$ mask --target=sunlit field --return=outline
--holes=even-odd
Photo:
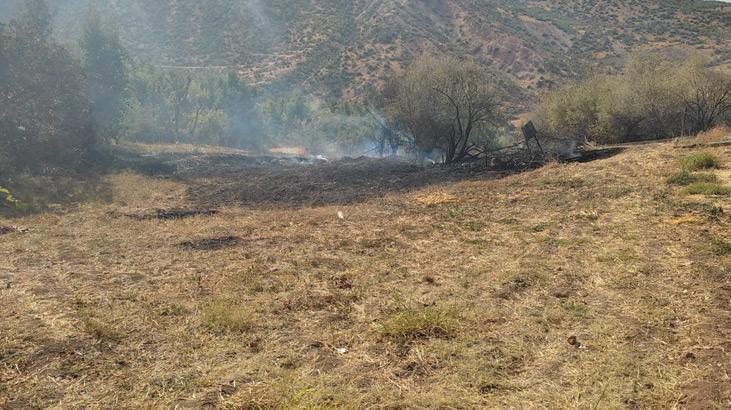
[[[540,169],[503,177],[487,176],[456,183],[433,184],[348,205],[304,206],[226,203],[213,214],[159,220],[161,209],[203,210],[197,178],[146,177],[129,171],[105,177],[112,192],[110,200],[84,203],[61,212],[45,213],[2,222],[28,230],[1,236],[0,305],[0,405],[6,408],[56,407],[220,408],[311,408],[374,407],[721,408],[729,405],[729,269],[729,195],[693,195],[669,179],[691,159],[709,155],[720,164],[693,173],[713,176],[718,185],[730,184],[731,147],[683,149],[663,143],[630,147],[614,157],[583,164],[552,164]]]

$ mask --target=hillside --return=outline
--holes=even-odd
[[[399,70],[424,51],[440,52],[491,64],[528,89],[548,87],[555,81],[570,77],[595,65],[617,65],[622,57],[631,51],[654,49],[697,49],[711,57],[715,64],[729,64],[731,60],[731,4],[699,1],[598,1],[452,0],[438,1],[416,0],[250,0],[243,2],[231,0],[184,0],[142,1],[98,0],[97,4],[119,27],[124,39],[134,54],[157,64],[195,68],[230,67],[238,69],[250,83],[295,85],[337,96],[343,91],[349,97],[378,86],[387,75]],[[73,39],[90,0],[59,0],[53,2],[59,22],[58,34]],[[19,0],[4,0],[0,6],[9,12]]]

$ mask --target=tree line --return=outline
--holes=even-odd
[[[392,154],[398,152],[441,152],[448,162],[463,160],[472,149],[490,137],[499,117],[499,97],[493,86],[490,72],[477,64],[425,56],[402,76],[393,80],[370,104],[338,102],[309,98],[301,91],[273,94],[247,86],[235,72],[195,73],[182,70],[167,70],[143,64],[131,57],[121,42],[117,30],[92,7],[84,21],[77,47],[58,44],[52,34],[52,15],[45,0],[26,0],[24,9],[10,24],[0,27],[0,92],[7,104],[0,106],[0,126],[4,135],[0,154],[4,168],[31,168],[83,162],[85,156],[101,147],[124,140],[149,143],[187,143],[221,145],[263,152],[269,146],[294,145],[327,155]]]
[[[181,70],[166,70],[137,62],[125,49],[114,26],[92,8],[85,18],[77,46],[60,46],[52,36],[52,15],[45,0],[26,0],[24,10],[8,24],[0,27],[0,170],[40,168],[81,163],[99,148],[125,140],[148,143],[184,143],[222,145],[261,152],[276,146],[299,146],[315,154],[355,156],[366,153],[374,155],[408,154],[431,155],[448,163],[464,161],[491,149],[508,131],[505,81],[488,67],[465,59],[423,55],[402,73],[393,77],[377,94],[363,98],[363,102],[344,102],[309,97],[295,86],[290,91],[274,93],[248,86],[236,72],[194,73]],[[679,62],[653,55],[631,58],[620,75],[594,75],[581,82],[571,83],[543,96],[537,108],[537,123],[544,134],[605,143],[669,137],[698,132],[728,121],[731,108],[731,81],[728,74],[708,67],[705,60],[695,57]]]
[[[731,121],[731,74],[709,67],[705,58],[695,55],[680,61],[670,59],[658,54],[636,55],[628,60],[622,73],[614,75],[596,74],[583,81],[572,83],[546,95],[539,106],[537,116],[545,132],[555,135],[603,143],[613,143],[667,138],[694,134]]]

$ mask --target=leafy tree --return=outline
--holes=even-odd
[[[98,134],[118,140],[128,101],[128,56],[120,41],[118,33],[109,22],[103,20],[95,7],[89,11],[84,25],[80,44],[83,58],[82,63],[87,77],[91,111],[94,122],[94,127]]]
[[[616,75],[596,75],[581,83],[570,84],[545,96],[539,107],[539,117],[545,131],[560,136],[609,143],[674,137],[689,132],[693,133],[706,130],[721,122],[731,109],[731,76],[707,67],[705,60],[693,57],[679,63],[657,55],[646,55],[632,58],[626,64],[623,73]]]
[[[231,136],[238,146],[250,149],[260,149],[264,144],[265,137],[259,114],[256,108],[256,95],[255,90],[251,88],[241,81],[236,73],[229,72],[226,78],[221,84],[222,94],[221,107],[228,116],[230,122]]]
[[[95,144],[95,137],[91,126],[84,76],[78,64],[64,48],[56,44],[49,35],[51,27],[47,5],[43,1],[29,0],[21,16],[0,31],[0,102],[0,157],[0,166],[6,170],[31,169],[42,170],[50,165],[77,163]]]
[[[446,163],[461,161],[468,157],[470,151],[474,146],[474,136],[485,135],[488,128],[498,123],[500,116],[500,103],[499,94],[494,85],[496,81],[490,71],[480,65],[469,62],[459,62],[453,59],[424,56],[415,62],[397,82],[395,92],[387,107],[387,114],[400,129],[412,136],[417,149],[424,152],[437,148],[443,150]]]
[[[254,90],[239,80],[235,73],[224,75],[197,75],[184,71],[176,70],[164,71],[150,67],[140,66],[131,77],[131,90],[128,137],[135,140],[147,142],[184,142],[214,144],[251,149],[263,148],[265,136]]]
[[[685,122],[684,126],[695,132],[706,131],[721,122],[731,110],[731,76],[720,71],[705,68],[706,60],[696,58],[688,62],[684,70],[683,75],[685,83],[680,95],[684,108]]]

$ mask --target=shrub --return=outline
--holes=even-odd
[[[731,76],[705,67],[704,60],[697,58],[689,58],[682,64],[654,55],[631,58],[624,68],[624,73],[617,75],[595,75],[580,83],[570,84],[546,95],[539,106],[538,117],[545,132],[559,136],[590,140],[601,143],[610,143],[667,138],[689,133],[705,131],[721,123],[731,110]]]
[[[699,183],[694,183],[688,186],[686,190],[687,193],[693,195],[709,195],[726,196],[731,195],[731,187],[730,187],[715,183],[711,183],[697,182]]]
[[[19,200],[14,197],[10,190],[7,189],[0,186],[0,208],[4,207],[15,208],[19,207],[21,204]]]
[[[731,243],[721,238],[713,237],[711,243],[711,249],[714,254],[718,256],[722,256],[731,255]]]
[[[232,302],[224,301],[216,301],[204,308],[203,314],[202,325],[209,330],[218,333],[240,333],[245,332],[253,328],[254,322],[254,316],[248,309]]]
[[[681,160],[681,164],[684,170],[695,171],[705,169],[709,169],[720,168],[721,164],[719,159],[711,153],[705,152],[694,154],[685,157]]]
[[[667,182],[670,185],[687,186],[694,183],[712,183],[717,182],[718,178],[712,174],[696,174],[692,173],[686,169],[684,169],[668,177]]]

